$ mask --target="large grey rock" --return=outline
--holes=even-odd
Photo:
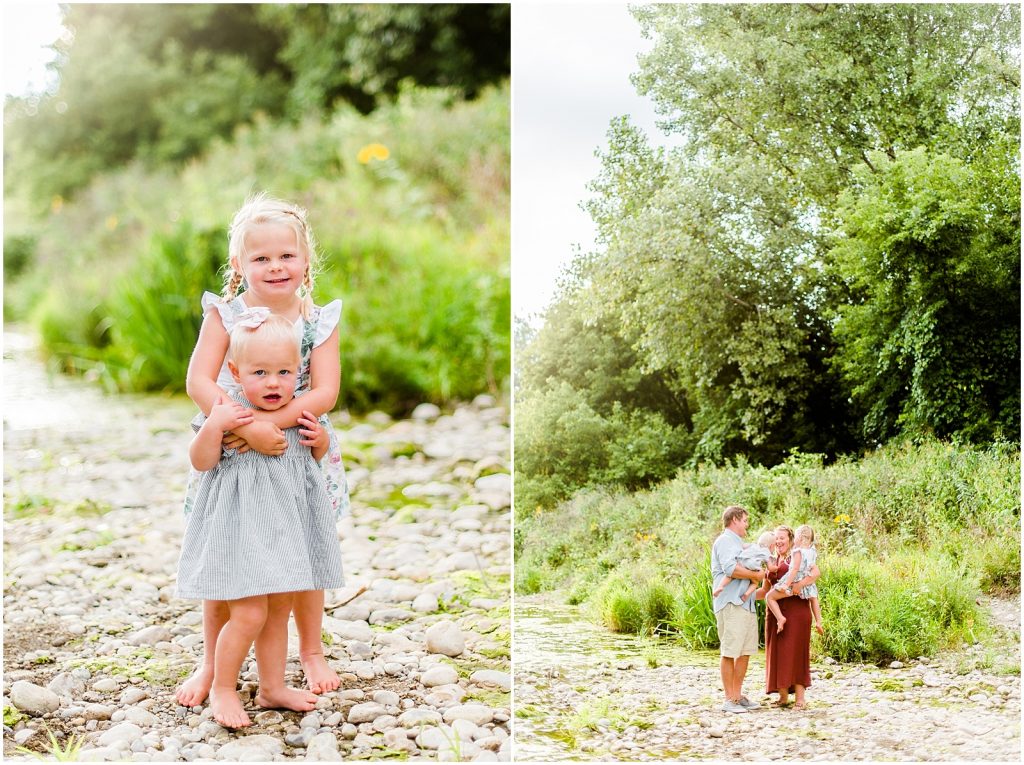
[[[491,709],[481,704],[466,704],[451,707],[445,710],[443,717],[446,723],[450,723],[458,719],[468,720],[479,726],[481,726],[493,720],[493,713]]]
[[[442,714],[433,709],[413,708],[405,711],[399,716],[398,720],[399,724],[406,728],[417,728],[420,724],[434,723],[438,723],[442,721]]]
[[[426,632],[425,637],[427,650],[433,653],[438,653],[452,657],[462,654],[465,650],[465,638],[458,626],[450,621],[440,621],[431,626]]]
[[[73,698],[79,697],[85,690],[85,684],[83,680],[69,673],[63,672],[57,675],[47,684],[47,688],[59,696]]]
[[[60,705],[60,697],[51,690],[20,679],[12,684],[8,694],[11,703],[20,710],[26,713],[37,716],[56,711]]]

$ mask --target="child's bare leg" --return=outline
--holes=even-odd
[[[238,676],[243,662],[253,642],[262,629],[266,621],[268,601],[267,596],[256,596],[227,602],[231,617],[221,631],[216,646],[214,681],[209,692],[214,719],[224,727],[239,728],[251,725],[251,721],[245,711],[237,692]]]
[[[206,700],[213,682],[215,662],[215,653],[218,636],[230,617],[226,601],[204,600],[203,605],[203,625],[204,651],[201,664],[187,680],[180,686],[175,695],[178,702],[184,706],[189,707],[201,704]]]
[[[742,598],[744,604],[749,598],[758,588],[758,584],[752,581],[746,592]]]
[[[258,705],[267,708],[284,708],[296,711],[309,711],[315,708],[317,697],[311,692],[285,686],[285,672],[288,644],[288,620],[293,604],[293,592],[268,595],[268,609],[266,622],[255,641],[255,652],[259,676],[259,692],[255,700]]]
[[[318,694],[337,689],[340,685],[340,679],[336,673],[328,664],[325,658],[322,641],[322,624],[324,605],[324,592],[319,590],[294,593],[293,609],[299,640],[300,661],[309,689]]]
[[[777,623],[777,632],[781,632],[787,620],[782,614],[778,601],[787,595],[777,590],[773,589],[766,594],[766,605],[770,608],[776,619]]]
[[[817,596],[809,599],[815,624],[815,628],[819,634],[824,634],[823,626],[819,602]]]
[[[718,587],[713,590],[713,596],[719,595],[724,589],[733,579],[727,575],[722,581]]]

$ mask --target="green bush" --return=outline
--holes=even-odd
[[[593,596],[592,605],[605,625],[614,632],[650,635],[665,631],[671,621],[675,605],[673,590],[658,575],[626,566],[613,574],[600,586]]]
[[[1021,572],[1020,539],[1018,535],[991,540],[990,544],[979,548],[980,587],[984,592],[994,595],[1020,594]]]

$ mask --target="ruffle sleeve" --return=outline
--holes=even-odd
[[[201,303],[204,317],[209,313],[214,310],[218,312],[225,330],[230,331],[233,326],[236,319],[236,312],[229,303],[224,301],[222,297],[206,290],[202,296]]]
[[[207,418],[205,414],[200,410],[191,421],[191,425],[192,429],[197,434],[205,422]]]
[[[313,347],[317,347],[327,340],[337,326],[340,320],[342,305],[342,301],[337,299],[321,307],[314,338]]]

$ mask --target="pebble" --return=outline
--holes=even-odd
[[[384,706],[375,702],[367,702],[365,703],[357,704],[349,710],[347,721],[350,723],[357,724],[365,722],[371,722],[379,716],[386,714],[386,710]]]
[[[284,749],[283,742],[276,737],[264,734],[255,734],[236,739],[225,744],[216,751],[216,759],[224,761],[252,762],[271,761],[278,755],[282,754]]]
[[[136,724],[129,722],[123,722],[103,732],[97,741],[103,747],[115,746],[121,743],[128,745],[143,734],[142,729]]]
[[[309,761],[341,761],[344,759],[341,755],[338,749],[338,743],[335,735],[329,732],[321,732],[315,736],[309,743],[307,747],[306,759]]]
[[[448,665],[437,665],[432,667],[422,674],[421,678],[421,682],[424,686],[429,687],[441,686],[458,682],[459,676],[457,671],[452,667]]]

